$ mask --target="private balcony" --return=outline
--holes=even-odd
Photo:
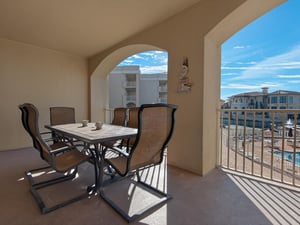
[[[180,225],[209,224],[219,225],[228,224],[299,224],[300,218],[300,193],[298,188],[278,182],[274,182],[230,169],[217,168],[203,177],[166,164],[166,159],[163,164],[144,171],[141,176],[145,181],[171,194],[173,198],[160,208],[138,221],[131,223],[138,225],[144,224],[159,225]],[[0,206],[2,213],[0,224],[36,224],[43,225],[50,224],[54,225],[67,224],[77,225],[88,224],[122,225],[128,223],[121,217],[97,195],[95,195],[44,215],[40,211],[30,192],[28,182],[24,175],[24,171],[44,165],[37,151],[31,148],[0,152],[0,174],[3,181],[1,186],[2,200]],[[47,199],[46,204],[53,204],[64,198],[82,191],[86,184],[93,184],[93,166],[88,163],[79,167],[79,176],[75,179],[44,189],[42,193]],[[109,192],[123,208],[131,212],[138,210],[154,197],[137,186],[124,182],[113,186]],[[35,178],[43,177],[44,173],[36,174]]]

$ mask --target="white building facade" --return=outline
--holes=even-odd
[[[167,73],[145,74],[141,74],[139,66],[119,66],[112,70],[108,77],[109,81],[109,108],[112,109],[120,107],[136,107],[142,104],[153,103],[167,103]]]

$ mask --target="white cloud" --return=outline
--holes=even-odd
[[[138,59],[142,59],[143,57],[137,54],[136,55],[132,55],[131,57],[128,58]]]
[[[300,75],[277,75],[278,78],[282,78],[286,79],[287,77],[287,79],[294,78],[300,78]]]
[[[147,52],[139,53],[139,55],[144,56],[149,56],[151,57],[156,54],[152,51],[151,52]]]
[[[140,69],[142,74],[146,74],[161,73],[166,73],[168,68],[167,69],[167,65],[162,65],[158,66],[141,66]]]
[[[300,82],[300,80],[289,80],[291,81],[287,81],[287,83],[292,84],[299,84]],[[298,89],[298,88],[297,87],[297,89]]]
[[[255,65],[258,63],[253,61],[252,61],[250,62],[237,62],[237,64],[244,65]]]
[[[260,84],[255,85],[251,84],[232,83],[227,85],[222,85],[221,88],[224,89],[235,89],[252,90],[259,90],[263,87],[277,87],[280,85],[273,83],[269,82],[265,82]]]
[[[122,61],[122,64],[130,64],[134,63],[134,60],[129,59],[125,59],[127,60]]]
[[[222,76],[237,76],[238,74],[239,73],[235,73],[231,72],[232,73],[222,73]]]
[[[255,65],[247,67],[223,67],[226,69],[237,69],[244,70],[241,74],[241,75],[234,79],[240,80],[243,79],[247,80],[252,79],[263,78],[263,77],[267,78],[271,75],[274,75],[281,74],[283,70],[290,69],[300,69],[300,44],[289,51],[285,53],[271,57],[267,58],[267,59],[260,62]]]
[[[238,46],[234,46],[233,49],[244,49],[245,47],[246,46],[242,46],[236,45]]]

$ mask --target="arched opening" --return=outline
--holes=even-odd
[[[109,87],[108,79],[108,75],[112,70],[114,68],[122,61],[128,57],[137,53],[146,51],[155,50],[163,50],[155,46],[149,45],[130,45],[121,48],[113,52],[106,57],[102,61],[98,66],[91,76],[91,105],[90,103],[91,109],[91,120],[100,120],[108,122],[110,119],[110,113],[105,109],[109,109],[109,92],[108,85]],[[127,103],[130,105],[130,102]]]
[[[202,174],[205,174],[218,165],[218,152],[220,144],[220,140],[219,117],[218,112],[216,109],[220,104],[220,86],[221,76],[220,72],[221,64],[221,47],[222,43],[243,27],[244,27],[258,17],[269,11],[286,0],[277,0],[265,2],[262,2],[258,0],[248,0],[226,17],[204,37],[204,69],[203,111],[203,139],[202,147],[203,151],[202,158]],[[216,151],[211,151],[211,149],[216,149]]]

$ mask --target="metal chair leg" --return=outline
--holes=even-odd
[[[67,205],[80,200],[89,196],[89,194],[88,190],[84,193],[77,196],[68,200],[55,205],[50,207],[47,207],[44,202],[41,196],[38,192],[38,190],[43,188],[49,186],[62,182],[73,179],[76,176],[77,172],[77,167],[69,174],[65,175],[52,179],[36,183],[35,183],[33,178],[32,175],[34,172],[51,168],[50,166],[46,166],[28,171],[25,172],[25,174],[28,178],[30,186],[30,190],[38,205],[40,209],[43,214],[48,213],[55,210],[63,207]]]

